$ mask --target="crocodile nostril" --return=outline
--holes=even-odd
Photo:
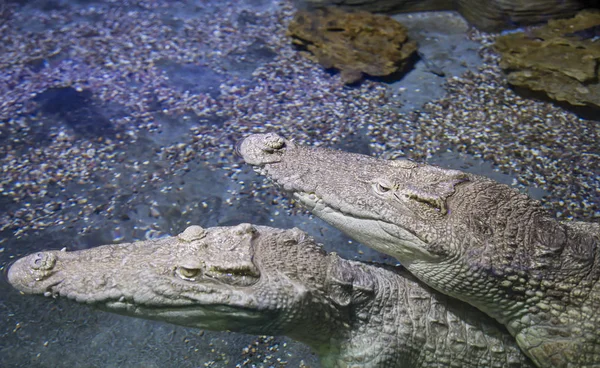
[[[236,147],[237,151],[248,164],[262,166],[282,161],[283,157],[291,146],[291,142],[287,141],[282,137],[273,133],[268,133],[266,134],[257,134],[251,135],[242,140]]]
[[[285,147],[285,139],[276,134],[272,133],[269,133],[264,136],[264,147],[263,149],[265,152],[272,153],[276,150],[277,150],[281,149]]]
[[[33,256],[31,267],[36,270],[48,270],[53,268],[56,262],[56,257],[53,253],[39,252]]]
[[[35,268],[40,268],[43,264],[43,257],[41,253],[37,253],[35,258],[33,262]]]

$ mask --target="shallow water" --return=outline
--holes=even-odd
[[[287,200],[235,156],[234,144],[249,133],[274,131],[300,142],[389,157],[402,156],[487,175],[528,192],[560,217],[598,221],[600,215],[598,121],[585,120],[550,103],[523,99],[506,86],[497,66],[497,58],[489,48],[489,35],[472,31],[452,13],[397,16],[421,44],[427,60],[445,71],[443,77],[431,72],[424,60],[416,63],[413,71],[398,81],[367,80],[357,86],[345,87],[338,76],[301,57],[285,36],[285,26],[294,10],[287,1],[249,0],[244,1],[132,2],[61,1],[7,3],[1,20],[0,77],[0,264],[4,270],[13,259],[43,249],[84,249],[98,245],[178,233],[191,223],[208,227],[246,222],[283,227],[300,227],[346,258],[395,262],[345,237],[336,230],[292,207]],[[305,346],[283,337],[262,337],[197,330],[113,315],[70,303],[18,295],[4,280],[0,280],[0,367],[149,367],[318,366],[316,358]]]

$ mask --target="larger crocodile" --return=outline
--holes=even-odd
[[[386,160],[334,150],[301,146],[274,134],[261,134],[247,137],[238,148],[247,163],[259,166],[266,175],[280,185],[319,217],[366,245],[395,257],[414,275],[439,291],[470,303],[507,326],[521,348],[539,367],[581,367],[600,366],[600,269],[599,264],[600,224],[573,221],[561,222],[550,216],[539,203],[516,190],[485,177],[404,160]]]
[[[297,229],[286,230],[242,224],[237,226],[204,229],[198,226],[191,226],[178,236],[132,243],[107,245],[75,252],[57,251],[40,252],[17,260],[8,271],[9,282],[24,293],[67,298],[112,312],[199,328],[258,334],[287,335],[312,347],[319,355],[324,367],[534,367],[504,328],[474,308],[436,292],[421,283],[401,268],[392,268],[345,260],[333,253],[327,254],[309,236]]]

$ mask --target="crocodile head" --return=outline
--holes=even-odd
[[[460,171],[447,170],[427,165],[422,165],[406,160],[381,160],[368,156],[321,148],[300,146],[274,134],[256,134],[245,139],[238,145],[238,151],[247,163],[257,166],[259,171],[287,191],[314,214],[347,233],[352,237],[377,250],[395,257],[407,267],[414,263],[437,263],[462,251],[460,243],[440,243],[442,230],[448,226],[448,219],[460,210],[458,206],[469,202],[449,203],[449,199],[463,188],[470,185],[470,176]]]
[[[294,333],[291,326],[300,323],[292,317],[304,315],[301,308],[310,308],[312,297],[306,291],[309,284],[294,275],[286,278],[273,263],[278,259],[266,256],[272,252],[260,252],[255,248],[278,245],[282,246],[300,243],[304,235],[298,230],[281,230],[265,228],[259,236],[255,228],[247,223],[232,227],[219,227],[204,229],[198,226],[191,226],[178,236],[126,244],[113,244],[80,251],[48,251],[32,254],[16,261],[8,271],[8,282],[25,294],[38,294],[53,298],[62,297],[115,313],[212,330],[226,330],[258,334]],[[314,255],[315,263],[310,266],[317,268],[323,257],[317,249],[306,249],[304,260]],[[298,312],[290,315],[290,309]],[[271,237],[277,237],[277,243]]]
[[[300,146],[275,134],[260,134],[247,137],[238,146],[238,151],[247,163],[252,164],[310,210],[314,214],[364,244],[396,258],[417,277],[442,292],[468,302],[505,324],[527,354],[541,366],[583,365],[587,362],[600,363],[600,321],[594,312],[600,303],[600,269],[597,264],[598,230],[594,235],[549,217],[540,204],[514,189],[484,177],[404,160],[384,160],[362,155],[327,149]]]

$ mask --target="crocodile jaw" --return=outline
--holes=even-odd
[[[278,312],[271,304],[272,300],[256,297],[265,281],[253,262],[252,233],[248,224],[230,228],[214,228],[206,234],[198,227],[191,227],[179,236],[125,244],[112,244],[81,251],[48,251],[35,253],[15,261],[7,271],[8,282],[24,294],[42,295],[51,298],[64,298],[111,312],[141,318],[158,320],[181,325],[216,330],[229,330],[245,332],[264,331],[268,325],[276,319]],[[220,239],[231,240],[227,244]]]
[[[436,262],[440,258],[426,250],[426,244],[416,236],[402,227],[374,218],[359,218],[344,212],[340,209],[329,205],[313,193],[309,194],[295,190],[293,197],[318,217],[347,234],[354,239],[364,244],[368,244],[372,248],[398,259],[408,269],[413,262]],[[397,247],[399,242],[403,243],[403,247]]]

